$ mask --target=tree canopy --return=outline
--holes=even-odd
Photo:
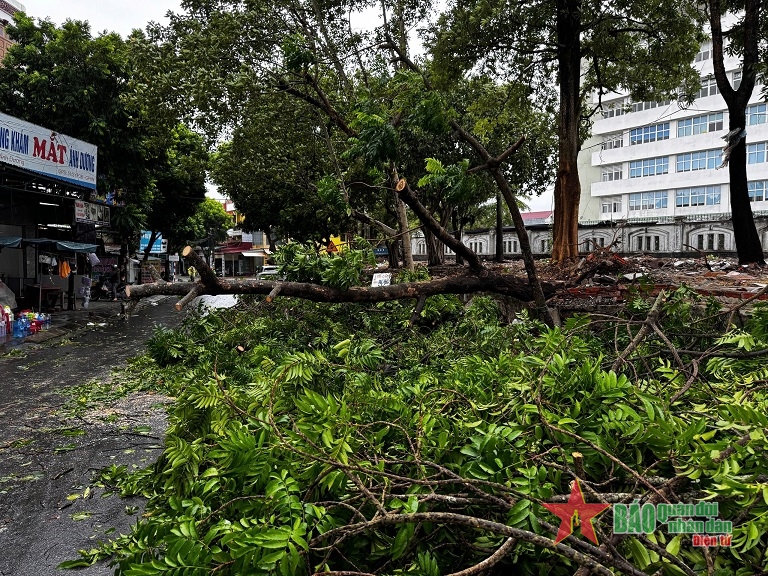
[[[59,27],[47,20],[35,20],[20,12],[7,30],[16,43],[10,47],[0,69],[0,107],[7,113],[86,141],[99,147],[97,190],[102,194],[115,193],[117,200],[127,206],[114,209],[113,229],[123,242],[123,256],[127,255],[127,243],[135,241],[139,227],[149,226],[154,231],[173,236],[173,227],[191,215],[204,196],[208,157],[205,141],[187,127],[174,123],[171,115],[156,115],[143,104],[136,91],[138,85],[136,39],[125,41],[117,34],[104,33],[94,38],[87,22],[69,20]]]
[[[9,48],[0,68],[0,107],[4,112],[91,143],[98,147],[98,189],[103,194],[117,191],[123,200],[132,201],[141,197],[150,181],[150,164],[145,146],[146,132],[137,111],[125,97],[132,72],[126,42],[117,34],[103,34],[93,39],[88,22],[68,20],[60,28],[47,20],[37,21],[19,12],[6,30],[15,43]]]
[[[558,165],[555,183],[555,206],[553,260],[558,262],[578,256],[578,207],[581,193],[577,157],[591,117],[596,111],[586,97],[596,91],[600,97],[611,92],[628,91],[639,101],[672,98],[688,101],[699,86],[699,76],[691,65],[702,39],[699,14],[694,3],[672,3],[649,0],[545,0],[521,3],[473,1],[452,3],[433,31],[431,44],[439,72],[446,82],[467,74],[491,74],[496,78],[525,78],[530,85],[547,89],[553,81],[559,85]]]

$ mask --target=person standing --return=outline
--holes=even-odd
[[[197,272],[194,266],[190,266],[187,268],[187,272],[190,278],[190,282],[194,282],[197,274]]]
[[[117,301],[117,295],[118,285],[120,281],[120,277],[119,270],[117,265],[112,265],[112,269],[109,281],[110,285],[110,295],[112,302]]]

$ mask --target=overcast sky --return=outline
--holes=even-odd
[[[97,35],[104,30],[118,32],[125,38],[135,28],[144,29],[149,21],[166,22],[165,15],[169,10],[176,12],[180,11],[180,0],[76,0],[72,1],[56,0],[19,0],[25,7],[27,15],[37,18],[49,18],[59,26],[67,19],[90,21],[92,34]]]

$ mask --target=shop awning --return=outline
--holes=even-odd
[[[97,251],[98,247],[97,245],[58,240],[43,238],[30,238],[22,240],[23,245],[31,245],[46,250],[66,252],[93,253]]]
[[[21,242],[22,238],[20,237],[10,236],[8,237],[0,237],[0,250],[4,248],[16,248],[20,247]]]
[[[267,249],[258,249],[256,250],[242,251],[242,255],[245,257],[250,257],[259,258],[257,257],[266,258],[268,257],[273,253]]]
[[[216,255],[229,254],[239,254],[245,250],[249,250],[252,246],[252,242],[238,242],[220,246],[217,246],[214,251]]]

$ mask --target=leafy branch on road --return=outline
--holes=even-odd
[[[111,558],[121,574],[424,574],[479,574],[512,569],[517,573],[535,573],[545,564],[550,574],[573,574],[581,569],[602,574],[757,574],[765,570],[768,539],[768,416],[767,373],[761,358],[750,353],[768,348],[768,309],[759,304],[744,328],[728,327],[729,312],[685,288],[650,299],[635,297],[623,317],[573,317],[554,330],[522,313],[513,323],[504,322],[493,297],[475,297],[466,305],[452,295],[430,296],[413,326],[411,308],[403,301],[317,306],[309,302],[244,297],[235,309],[195,318],[174,334],[187,353],[168,357],[161,345],[150,346],[165,384],[176,393],[163,457],[145,472],[115,479],[122,486],[150,496],[147,513],[129,534],[82,554],[82,562]],[[732,548],[692,548],[689,536],[669,532],[662,524],[644,536],[612,534],[612,513],[606,512],[594,522],[601,545],[595,546],[576,533],[555,545],[558,522],[541,504],[563,500],[578,477],[588,500],[608,503],[717,501],[720,518],[734,521]],[[619,357],[624,374],[610,370]],[[173,333],[164,333],[156,343],[171,341]],[[641,340],[635,336],[652,323]]]

